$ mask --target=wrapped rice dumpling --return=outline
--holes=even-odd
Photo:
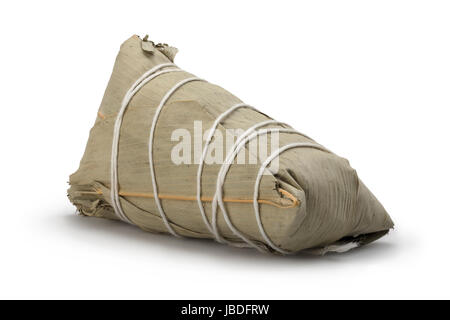
[[[180,237],[210,238],[222,243],[239,247],[253,247],[261,251],[282,254],[290,254],[305,251],[323,253],[330,251],[343,252],[378,239],[393,228],[393,223],[383,207],[362,182],[346,160],[336,155],[314,140],[248,105],[224,89],[181,69],[173,63],[177,50],[173,47],[133,36],[122,45],[78,170],[70,176],[69,198],[81,215],[121,220],[149,232],[168,233]]]

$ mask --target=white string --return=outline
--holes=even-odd
[[[249,245],[261,251],[260,247],[235,228],[230,219],[223,201],[223,187],[226,175],[233,162],[235,157],[246,144],[248,142],[254,139],[258,136],[270,132],[281,132],[298,133],[294,129],[276,128],[272,128],[268,129],[263,129],[253,133],[248,136],[242,134],[239,139],[235,142],[236,147],[232,148],[228,154],[218,174],[215,195],[212,204],[212,219],[213,233],[217,240],[219,241],[223,239],[220,234],[217,224],[217,206],[219,206],[222,212],[224,219],[231,231]],[[251,132],[249,128],[246,133]]]
[[[208,148],[214,136],[216,130],[219,124],[234,111],[241,108],[248,108],[257,111],[255,108],[244,103],[238,103],[226,111],[219,115],[220,116],[216,119],[211,127],[207,138],[203,150],[199,163],[197,174],[197,202],[204,222],[210,232],[213,233],[213,230],[209,222],[205,212],[201,198],[201,180],[203,169],[203,164],[205,159],[207,155]]]
[[[165,63],[157,65],[156,66],[150,69],[140,76],[131,87],[128,92],[130,92],[134,90],[137,86],[139,84],[145,79],[150,76],[158,70],[159,70],[166,67],[176,67],[178,70],[178,67],[173,63]]]
[[[159,211],[161,217],[166,227],[171,234],[179,238],[179,235],[175,231],[170,224],[162,207],[158,194],[158,189],[155,174],[153,159],[153,147],[154,135],[158,118],[165,104],[174,92],[182,86],[190,82],[195,81],[205,81],[197,77],[193,77],[182,80],[173,86],[166,94],[162,99],[155,113],[152,123],[150,131],[149,144],[148,143],[149,158],[150,170],[153,189],[154,198]]]
[[[128,105],[131,99],[134,95],[142,86],[144,84],[156,77],[164,73],[178,71],[182,71],[178,69],[173,69],[156,72],[164,67],[176,66],[172,63],[165,63],[156,66],[146,72],[137,80],[134,83],[124,96],[115,122],[112,141],[111,164],[111,188],[110,193],[112,206],[116,215],[122,220],[128,223],[132,224],[132,223],[125,214],[122,208],[119,197],[118,172],[118,149],[121,125],[122,125],[123,116]]]
[[[295,148],[313,148],[328,152],[330,152],[325,148],[317,144],[311,143],[291,143],[278,149],[269,156],[262,164],[259,170],[255,181],[253,202],[255,214],[257,222],[258,227],[261,235],[269,246],[273,249],[283,254],[291,254],[292,252],[282,249],[273,243],[266,233],[262,223],[260,214],[258,201],[260,184],[264,171],[273,159],[277,157],[282,153],[290,149]]]
[[[238,138],[234,144],[230,149],[228,154],[227,154],[226,158],[219,171],[218,176],[219,177],[225,169],[228,173],[228,170],[234,160],[234,157],[238,154],[240,150],[246,143],[241,142],[257,129],[264,126],[271,124],[278,125],[288,125],[284,123],[274,120],[268,120],[256,124],[248,129],[240,136]],[[216,191],[213,199],[212,206],[212,218],[213,234],[218,242],[224,242],[217,227],[217,208],[219,195],[222,191],[218,192],[216,187]],[[232,232],[234,228],[231,223],[227,217],[225,219]],[[225,168],[226,165],[229,168]],[[227,215],[226,210],[225,213]]]
[[[223,187],[225,179],[234,159],[241,149],[250,141],[260,135],[277,132],[282,133],[299,134],[305,137],[305,135],[293,129],[283,128],[272,128],[259,130],[248,136],[248,133],[252,131],[250,127],[236,142],[236,147],[232,149],[226,158],[219,172],[217,180],[216,192],[213,200],[212,209],[212,223],[214,235],[217,240],[221,238],[220,234],[217,228],[217,204],[220,208],[224,218],[228,226],[234,234],[240,238],[250,246],[262,251],[261,247],[257,244],[249,239],[243,234],[235,228],[230,219],[223,200]],[[264,230],[260,228],[261,234],[265,234]],[[316,145],[315,143],[310,145]]]
[[[227,159],[231,156],[230,155],[236,148],[243,139],[255,130],[270,124],[277,125],[286,125],[286,124],[275,120],[267,120],[256,124],[249,128],[242,134],[237,138],[236,142],[232,145],[226,158]],[[217,228],[216,216],[217,208],[217,199],[216,190],[212,203],[212,233],[215,237],[218,242],[223,243],[232,244],[223,238]],[[223,165],[227,162],[226,159],[220,170],[222,170]]]

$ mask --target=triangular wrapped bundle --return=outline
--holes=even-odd
[[[384,235],[393,227],[393,223],[383,207],[361,181],[346,159],[341,158],[307,136],[249,106],[224,89],[201,79],[172,63],[177,50],[165,44],[155,44],[147,39],[133,36],[122,45],[79,168],[70,178],[69,198],[82,215],[122,220],[151,232],[169,233],[181,237],[210,238],[233,246],[252,247],[262,251],[284,254],[290,254],[305,250],[317,253],[332,251],[342,252],[373,241]]]

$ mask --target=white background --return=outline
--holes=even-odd
[[[3,1],[0,5],[0,61],[1,123],[0,298],[244,298],[290,299],[313,298],[449,298],[450,158],[449,146],[450,68],[450,5],[448,1],[173,1],[128,1]],[[66,197],[68,176],[77,169],[120,44],[135,33],[180,48],[176,61],[179,66],[225,88],[279,120],[286,121],[349,160],[362,179],[384,205],[396,223],[396,230],[376,243],[343,255],[282,257],[262,255],[255,251],[229,248],[209,241],[182,240],[167,236],[149,234],[122,223],[78,216]]]

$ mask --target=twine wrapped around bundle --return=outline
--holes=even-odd
[[[79,168],[70,178],[69,198],[82,215],[124,220],[147,231],[168,233],[181,237],[210,238],[233,246],[250,247],[267,252],[290,254],[305,250],[316,253],[324,253],[330,251],[343,252],[378,239],[393,228],[393,223],[383,207],[361,181],[346,160],[336,155],[307,136],[249,106],[222,88],[196,77],[173,64],[177,49],[164,44],[155,44],[147,39],[133,36],[122,45]]]

